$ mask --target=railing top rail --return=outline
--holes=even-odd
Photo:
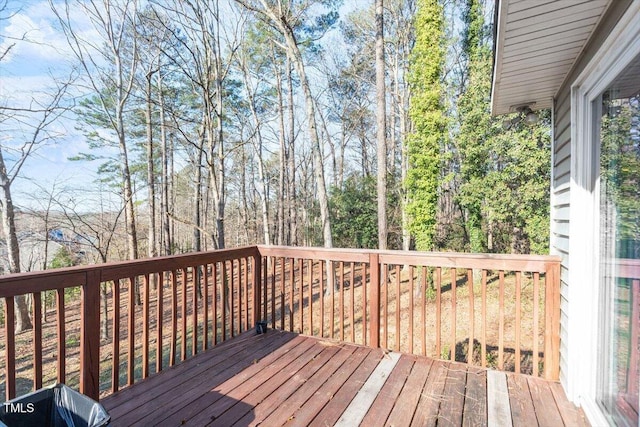
[[[259,245],[258,250],[264,256],[319,259],[333,261],[360,262],[368,262],[370,254],[378,254],[381,263],[388,264],[408,264],[450,268],[474,268],[490,270],[508,270],[534,272],[545,272],[547,264],[558,264],[562,261],[559,256],[541,255],[511,254],[493,254],[441,252],[391,251],[364,249],[346,249],[311,247],[294,247]]]
[[[0,276],[0,297],[7,297],[29,293],[83,285],[86,281],[86,275],[90,272],[98,272],[100,281],[106,281],[171,270],[258,255],[267,256],[351,262],[369,262],[369,254],[377,254],[381,264],[405,264],[451,268],[474,268],[490,270],[505,270],[535,272],[545,272],[548,265],[561,263],[558,256],[494,254],[481,254],[446,252],[383,251],[379,250],[347,249],[312,247],[293,247],[260,245],[195,253],[191,253],[135,260],[23,273]]]
[[[90,272],[98,272],[100,281],[108,281],[128,277],[166,271],[214,262],[226,261],[243,257],[253,256],[258,254],[255,246],[244,247],[150,258],[126,261],[112,262],[107,263],[11,274],[0,276],[0,297],[9,297],[28,293],[52,290],[83,285],[86,281],[86,275]]]

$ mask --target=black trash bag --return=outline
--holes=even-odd
[[[4,403],[0,407],[0,427],[28,427],[32,426],[53,427],[103,427],[109,424],[110,416],[101,404],[63,384],[58,384],[51,387],[44,388]]]

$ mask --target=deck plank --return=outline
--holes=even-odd
[[[370,354],[372,350],[364,347],[358,347],[345,363],[322,385],[306,403],[293,414],[290,421],[290,426],[295,427],[307,427],[319,412],[320,413],[326,404],[332,400],[340,388],[348,381],[352,381],[351,378],[360,366]]]
[[[462,425],[465,427],[473,426],[474,427],[487,427],[487,371],[481,368],[472,366],[468,366],[467,371],[467,381],[465,393],[465,398],[463,414],[463,421]]]
[[[311,339],[300,337],[301,343],[288,351],[283,353],[274,352],[264,359],[248,368],[240,374],[214,388],[212,392],[227,397],[216,400],[210,399],[206,410],[196,414],[195,418],[189,419],[190,423],[197,425],[204,425],[221,416],[224,412],[243,399],[255,389],[279,373],[291,360],[299,357],[311,349],[315,342]]]
[[[353,400],[359,391],[364,385],[375,370],[379,363],[383,358],[383,351],[379,350],[372,350],[364,361],[358,368],[351,377],[338,391],[333,397],[323,408],[317,416],[313,419],[309,425],[313,427],[333,426]]]
[[[248,413],[237,421],[234,425],[247,426],[258,425],[289,398],[300,387],[313,375],[319,370],[333,357],[338,353],[339,347],[326,347],[321,351],[319,355],[309,362],[293,376],[271,393],[262,401],[255,405],[252,413]],[[215,423],[214,425],[222,425]]]
[[[488,425],[493,426],[493,425],[507,427],[512,426],[511,411],[506,376],[504,372],[491,371],[487,371],[487,394],[488,398],[487,407],[487,411]]]
[[[314,374],[299,387],[274,411],[267,417],[263,421],[264,425],[276,425],[284,420],[291,421],[295,412],[305,404],[330,376],[337,371],[339,367],[349,359],[355,350],[354,346],[339,346],[338,352]]]
[[[436,425],[438,411],[443,394],[445,384],[447,375],[446,362],[434,360],[431,369],[413,418],[411,426],[421,427],[434,426]]]
[[[561,425],[563,425],[563,421],[549,386],[549,382],[532,377],[528,377],[527,379],[537,419],[538,419],[538,425],[542,427],[551,427]]]
[[[239,373],[253,362],[256,358],[260,358],[277,349],[293,339],[292,335],[274,333],[278,336],[270,340],[266,338],[252,342],[259,344],[264,341],[264,345],[251,345],[251,341],[247,341],[246,345],[234,346],[218,349],[214,357],[203,361],[193,360],[189,363],[184,363],[175,367],[175,372],[171,372],[173,368],[163,371],[170,380],[151,382],[155,378],[161,379],[159,374],[122,391],[123,396],[132,396],[126,401],[114,407],[112,401],[103,401],[103,404],[114,420],[119,420],[113,425],[132,425],[137,422],[148,426],[151,422],[148,418],[160,413],[164,414],[180,411],[185,405],[189,405],[195,398],[207,390]],[[187,390],[179,394],[174,390]],[[151,389],[148,383],[153,383]]]
[[[348,426],[359,425],[380,394],[388,379],[398,364],[401,357],[399,353],[388,353],[380,362],[365,384],[362,387],[346,409],[336,424],[336,426]]]
[[[530,392],[528,383],[526,377],[519,375],[511,374],[507,374],[507,382],[512,420],[514,425],[523,425],[537,423],[537,419]]]
[[[228,352],[239,352],[248,347],[256,345],[256,340],[252,338],[251,334],[246,333],[233,340],[229,340],[217,345],[215,352],[209,352],[198,354],[188,361],[191,363],[181,363],[173,366],[163,371],[162,375],[154,375],[129,387],[122,389],[117,393],[110,395],[105,398],[101,399],[101,403],[108,409],[113,410],[119,406],[127,403],[133,400],[144,402],[145,398],[149,397],[148,393],[156,389],[162,389],[164,383],[168,383],[186,375],[188,371],[195,369],[199,366],[203,366],[212,365],[225,358],[219,353]],[[266,340],[266,336],[261,337]]]
[[[377,423],[384,424],[391,412],[395,403],[407,380],[415,361],[415,357],[405,355],[401,355],[396,365],[387,378],[372,404],[360,424],[364,426],[370,426]],[[355,424],[343,424],[346,426]],[[395,355],[398,353],[392,353],[390,355]]]
[[[566,426],[586,427],[590,426],[585,417],[584,412],[569,402],[563,389],[560,383],[556,382],[550,383],[550,387],[564,423]]]
[[[190,425],[241,426],[254,425],[319,426],[336,425],[340,419],[346,425],[379,426],[431,426],[436,425],[491,426],[496,425],[589,426],[583,412],[568,402],[560,384],[518,374],[500,372],[413,355],[387,354],[382,350],[329,340],[276,331],[258,335],[251,331],[230,340],[105,398],[102,402],[112,416],[112,425],[171,426]],[[379,368],[386,365],[386,374],[382,375]]]
[[[230,405],[221,405],[228,408],[219,415],[212,419],[212,425],[230,426],[239,419],[253,413],[254,408],[277,390],[288,380],[295,375],[310,362],[314,360],[325,348],[321,345],[315,342],[312,346],[294,359],[287,359],[289,363],[278,372],[260,385],[255,386],[253,382],[248,382],[253,390],[241,400],[237,400]]]
[[[414,365],[402,390],[396,401],[387,421],[387,425],[400,426],[409,426],[411,422],[419,400],[425,385],[433,360],[422,358],[416,358]]]
[[[458,426],[462,425],[466,383],[466,378],[467,374],[465,365],[457,364],[450,364],[447,373],[447,377],[444,389],[443,398],[440,405],[437,424],[439,426]]]

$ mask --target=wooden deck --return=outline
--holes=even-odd
[[[400,426],[459,426],[463,425],[494,426],[524,425],[559,426],[575,426],[588,425],[581,411],[568,402],[559,384],[527,376],[487,370],[461,364],[440,361],[299,335],[290,332],[270,331],[262,336],[249,331],[210,350],[103,399],[102,403],[112,416],[112,426],[144,425],[244,426],[261,424],[267,426],[329,426],[333,425],[354,426]]]

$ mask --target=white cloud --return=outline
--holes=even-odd
[[[0,47],[3,52],[9,45],[14,45],[9,54],[4,60],[4,65],[23,58],[28,58],[34,64],[59,60],[61,56],[65,56],[68,49],[65,38],[53,25],[55,17],[46,0],[35,3],[28,3],[8,19],[7,24],[2,31],[3,41]]]

